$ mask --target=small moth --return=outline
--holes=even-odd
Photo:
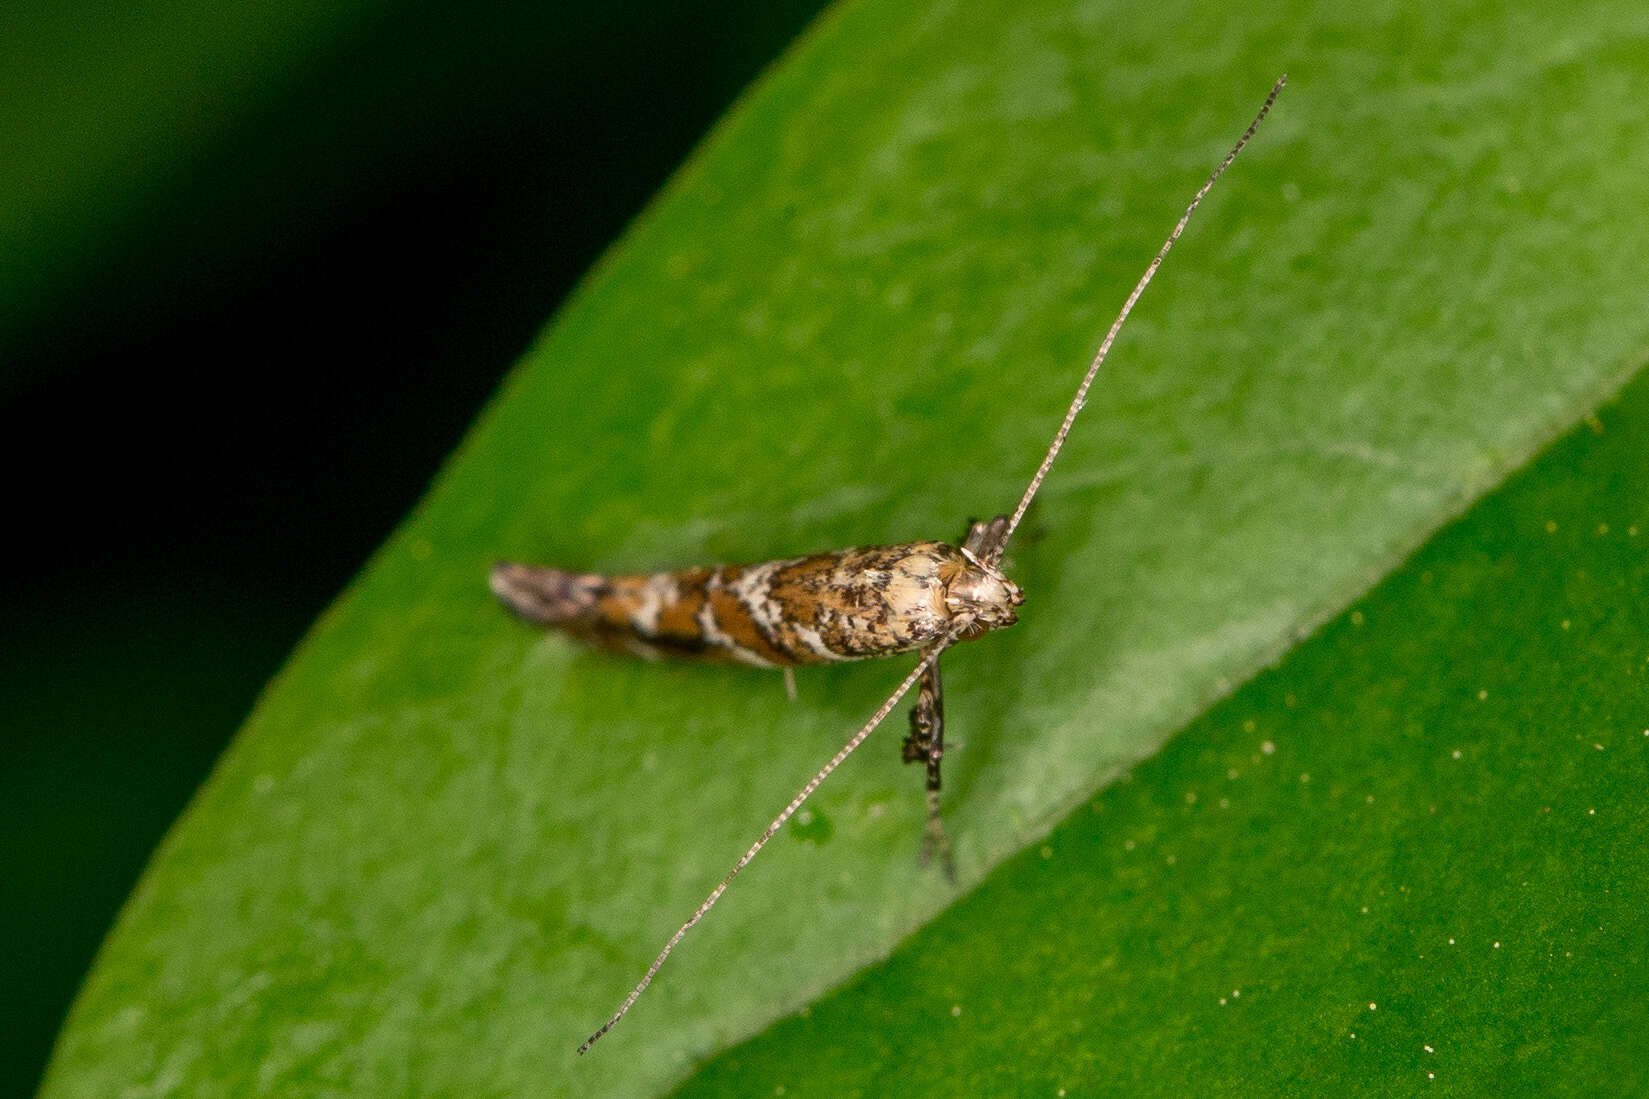
[[[649,985],[674,948],[719,899],[731,883],[824,781],[884,720],[918,681],[921,685],[903,745],[903,759],[925,766],[928,813],[922,860],[938,856],[948,876],[952,866],[939,812],[944,724],[939,658],[950,645],[1014,624],[1024,594],[999,568],[1006,546],[1047,476],[1121,327],[1201,202],[1257,131],[1287,80],[1278,79],[1255,118],[1196,194],[1136,284],[1101,342],[1039,466],[1011,515],[971,523],[960,546],[934,541],[842,550],[756,564],[615,577],[505,562],[492,568],[490,588],[507,607],[528,622],[557,629],[609,649],[651,658],[676,657],[783,669],[917,652],[922,658],[871,716],[780,812],[663,948],[615,1013],[578,1048],[581,1055],[618,1023]]]

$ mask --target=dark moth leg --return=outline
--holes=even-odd
[[[944,726],[942,688],[939,666],[937,659],[922,677],[916,703],[910,713],[910,731],[903,743],[902,757],[906,763],[925,763],[928,816],[921,855],[923,865],[937,857],[948,880],[955,882],[955,874],[950,845],[942,823],[939,800]]]
[[[944,717],[940,663],[936,659],[922,678],[916,702],[910,714],[910,731],[903,743],[902,757],[906,763],[925,763],[928,816],[921,857],[923,865],[937,857],[947,878],[954,882],[955,872],[949,840],[943,826],[939,800],[943,751]],[[1000,552],[1009,521],[1009,516],[1001,515],[989,521],[972,521],[963,542],[963,549],[980,560],[993,562]]]

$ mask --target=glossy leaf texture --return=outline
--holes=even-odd
[[[46,1091],[644,1094],[675,1086],[700,1062],[884,957],[959,895],[916,864],[923,808],[918,774],[897,764],[898,728],[885,729],[818,794],[808,825],[781,836],[683,947],[629,1019],[584,1060],[572,1054],[740,850],[904,673],[897,662],[807,672],[792,704],[775,674],[624,662],[519,628],[488,602],[483,576],[496,556],[629,572],[961,533],[965,520],[1013,505],[1103,328],[1186,201],[1285,68],[1292,82],[1268,127],[1208,203],[1135,316],[1010,558],[1028,600],[1019,626],[947,656],[947,805],[965,891],[1076,810],[1070,829],[1086,828],[1093,797],[1335,614],[1639,370],[1649,343],[1649,225],[1619,215],[1649,201],[1649,118],[1640,109],[1649,14],[1635,4],[1592,4],[1547,15],[1478,4],[1213,9],[1191,4],[907,4],[869,0],[835,9],[750,94],[566,306],[416,512],[302,646],[150,867],[83,991],[55,1057]],[[843,1055],[880,1080],[935,1031],[927,1002]],[[1131,1023],[1169,1044],[1226,986],[1260,988],[1265,975],[1232,970],[1193,1007],[1149,995]],[[1058,904],[1057,889],[1022,914],[999,909],[972,925],[1005,952],[1035,950],[1023,930]],[[1351,809],[1327,774],[1266,818]],[[1180,941],[1218,933],[1219,904],[1164,903]],[[1024,903],[1035,854],[1002,871],[1002,894]],[[797,1081],[813,1060],[782,1030],[772,1046]],[[1122,816],[1156,804],[1134,784],[1106,796]],[[1257,782],[1252,762],[1259,728],[1227,752]],[[1164,873],[1142,852],[1138,888]]]
[[[713,1063],[678,1095],[1408,1094],[1435,1087],[1451,1094],[1639,1094],[1649,1087],[1649,805],[1649,614],[1649,376],[1468,513],[1284,661],[1205,714],[1154,757],[1085,805],[848,988]]]

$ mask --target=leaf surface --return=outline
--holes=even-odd
[[[678,1095],[810,1095],[1405,1094],[1433,1087],[1464,1094],[1642,1094],[1649,1085],[1649,842],[1649,619],[1642,602],[1649,575],[1649,378],[1641,376],[1624,395],[1442,534],[1321,633],[1196,721],[1161,753],[1070,815],[1051,835],[999,868],[986,884],[845,989],[708,1066]]]

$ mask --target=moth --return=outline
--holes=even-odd
[[[841,763],[877,728],[917,683],[921,684],[901,752],[905,761],[925,768],[928,815],[922,850],[924,862],[937,855],[949,876],[952,865],[939,811],[944,730],[940,656],[950,646],[1014,624],[1025,595],[1001,570],[1002,554],[1046,478],[1120,329],[1201,202],[1257,131],[1287,81],[1279,78],[1252,122],[1197,192],[1133,289],[1098,347],[1049,446],[1013,512],[970,525],[960,545],[929,541],[841,550],[761,563],[618,577],[506,562],[492,568],[489,587],[507,608],[530,623],[559,630],[611,650],[652,658],[675,657],[789,670],[793,667],[919,653],[920,661],[859,729],[778,814],[664,947],[617,1010],[578,1049],[584,1054],[625,1016],[685,935],[708,913],[735,878]]]

